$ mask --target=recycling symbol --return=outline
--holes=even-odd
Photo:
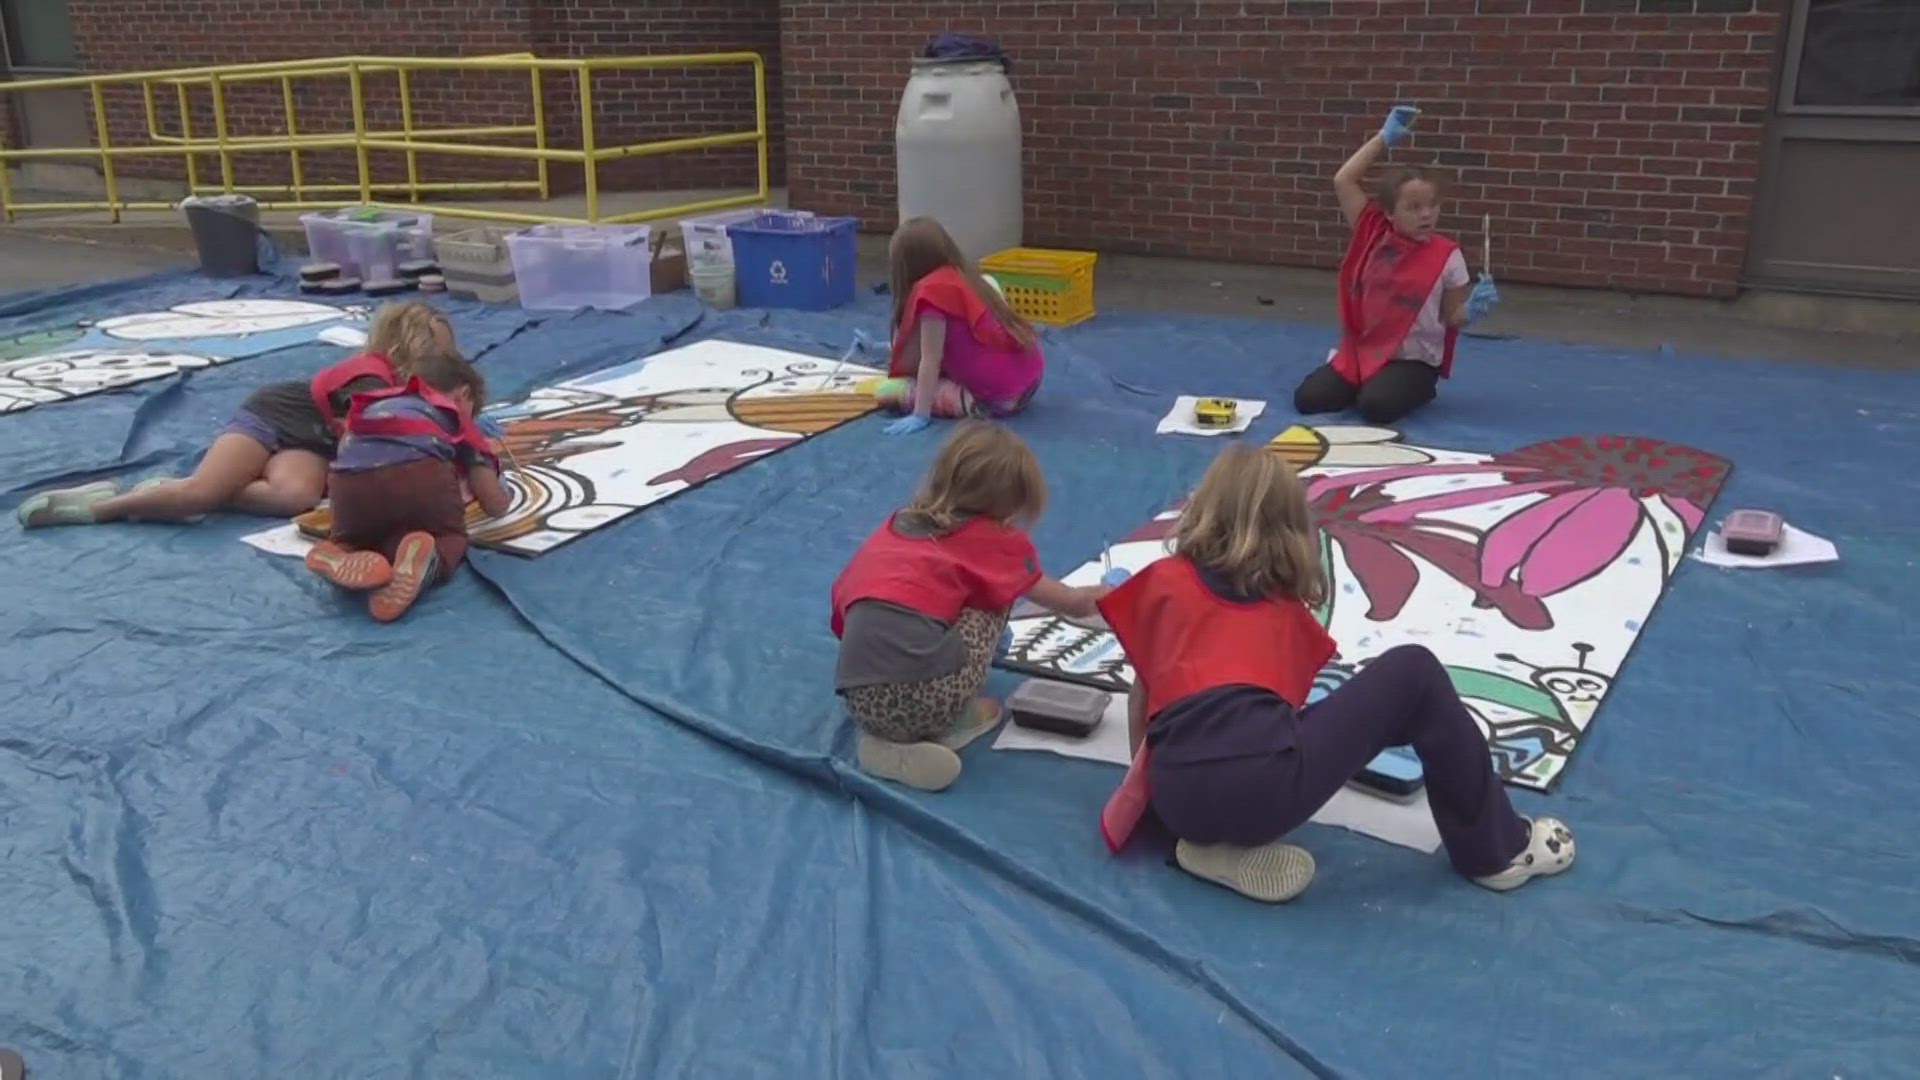
[[[770,283],[777,285],[786,285],[788,278],[788,272],[782,260],[775,259],[771,264],[769,270]]]

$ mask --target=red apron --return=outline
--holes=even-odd
[[[1394,230],[1385,212],[1370,202],[1357,223],[1339,271],[1338,296],[1342,335],[1331,365],[1349,384],[1361,385],[1395,357],[1458,245],[1452,239],[1436,234],[1421,242],[1412,241]],[[1440,376],[1449,377],[1459,328],[1447,326]]]
[[[457,447],[466,447],[497,471],[498,459],[490,441],[469,416],[444,394],[426,384],[416,376],[409,379],[405,385],[354,394],[345,425],[345,431],[350,434],[377,437],[423,437],[445,440]],[[401,396],[418,396],[434,407],[448,411],[458,419],[459,429],[451,434],[432,420],[416,416],[369,417],[364,414],[372,403]]]
[[[922,307],[930,307],[944,315],[961,319],[969,328],[974,338],[988,348],[1017,353],[1023,348],[1001,324],[991,308],[975,291],[966,277],[953,266],[945,266],[927,274],[914,285],[904,308],[909,325],[895,328],[889,374],[896,379],[917,375],[917,369],[906,363],[905,356],[914,313]]]
[[[355,355],[316,374],[310,382],[310,393],[314,403],[329,430],[337,437],[341,432],[344,418],[339,415],[334,404],[334,398],[345,390],[348,385],[356,380],[370,377],[379,379],[386,387],[397,386],[401,381],[395,367],[385,355],[370,352]]]
[[[1204,583],[1197,568],[1187,559],[1171,555],[1152,564],[1098,602],[1100,611],[1120,642],[1146,695],[1148,722],[1168,706],[1197,692],[1228,685],[1248,685],[1267,689],[1299,709],[1305,703],[1315,676],[1336,651],[1335,643],[1305,605],[1296,601],[1233,602],[1221,598]],[[1149,746],[1143,741],[1121,784],[1102,811],[1101,828],[1111,851],[1119,852],[1151,802],[1148,781]]]

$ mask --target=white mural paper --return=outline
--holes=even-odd
[[[369,309],[281,299],[239,299],[186,303],[156,312],[136,313],[0,339],[0,415],[158,379],[182,371],[213,366],[314,340],[325,328],[365,324]]]
[[[858,364],[726,341],[704,341],[537,390],[521,401],[485,411],[504,426],[503,478],[514,501],[499,518],[484,519],[469,505],[471,539],[477,545],[534,557],[684,490],[871,411],[876,401],[857,385],[881,373]],[[323,508],[297,519],[307,536],[325,535],[330,517]]]

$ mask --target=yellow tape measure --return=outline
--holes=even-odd
[[[1194,418],[1197,425],[1205,427],[1228,427],[1234,423],[1237,415],[1237,403],[1234,399],[1220,398],[1202,398],[1197,400],[1194,409]]]

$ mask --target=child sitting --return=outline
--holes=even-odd
[[[1487,743],[1435,656],[1421,646],[1398,646],[1378,656],[1320,702],[1302,707],[1316,675],[1336,647],[1310,610],[1327,588],[1302,487],[1285,462],[1260,448],[1242,445],[1222,453],[1203,478],[1175,528],[1176,555],[1158,560],[1104,597],[1098,605],[1135,670],[1128,706],[1135,763],[1102,822],[1116,851],[1147,804],[1178,839],[1175,861],[1188,872],[1266,902],[1290,900],[1310,883],[1315,865],[1307,851],[1277,841],[1312,816],[1383,748],[1410,744],[1422,763],[1431,812],[1455,870],[1484,887],[1502,891],[1568,868],[1575,855],[1573,836],[1558,820],[1517,816],[1492,766]]]
[[[149,479],[122,495],[110,481],[39,493],[22,502],[16,511],[23,528],[126,521],[192,522],[219,508],[270,517],[287,517],[313,508],[325,494],[328,470],[352,394],[404,383],[415,361],[429,350],[455,348],[451,326],[440,312],[426,302],[414,301],[382,307],[370,328],[366,351],[321,371],[310,380],[273,383],[254,390],[187,479]]]
[[[962,765],[955,751],[999,722],[998,704],[978,697],[1013,603],[1022,596],[1062,614],[1088,618],[1104,588],[1074,588],[1042,575],[1034,547],[1021,527],[1031,525],[1045,506],[1045,488],[1036,458],[1015,434],[990,422],[968,421],[959,426],[939,452],[918,494],[866,539],[832,587],[832,630],[841,643],[835,686],[859,727],[858,762],[868,773],[929,791],[943,790],[957,778]]]
[[[1342,211],[1353,231],[1338,277],[1341,338],[1328,363],[1311,371],[1296,389],[1295,408],[1304,415],[1356,408],[1368,423],[1391,424],[1434,398],[1438,381],[1450,375],[1459,328],[1488,314],[1499,294],[1486,268],[1469,291],[1470,275],[1457,243],[1435,231],[1441,205],[1438,179],[1416,166],[1390,172],[1371,201],[1362,186],[1366,172],[1385,150],[1403,140],[1418,109],[1396,105],[1379,134],[1368,140],[1337,172],[1333,181]]]
[[[462,484],[468,485],[484,513],[493,517],[505,512],[511,499],[501,484],[495,450],[473,421],[474,412],[485,399],[484,377],[456,353],[441,351],[417,359],[414,375],[405,386],[355,395],[331,475],[331,536],[310,549],[306,566],[343,589],[372,592],[368,606],[373,619],[388,623],[403,615],[426,587],[449,579],[464,557],[468,543]]]
[[[927,427],[930,415],[948,418],[968,416],[1007,417],[1024,410],[1040,383],[1044,363],[1032,325],[1013,311],[999,291],[966,262],[946,230],[932,218],[915,218],[899,226],[889,248],[893,302],[893,341],[890,375],[877,392],[883,405],[908,414],[884,428],[887,434],[909,433]]]

